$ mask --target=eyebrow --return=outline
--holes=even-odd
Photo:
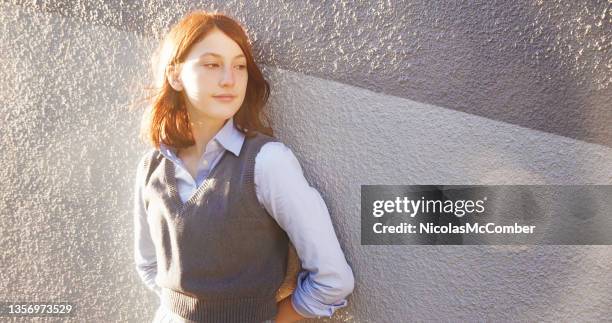
[[[212,52],[207,52],[201,55],[200,54],[200,58],[202,58],[206,56],[209,56],[222,57],[222,55]],[[245,56],[244,54],[240,54],[236,56],[235,55],[234,59],[239,58],[245,58]]]

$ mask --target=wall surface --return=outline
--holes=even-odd
[[[138,279],[132,262],[132,199],[136,162],[147,148],[136,140],[140,112],[127,109],[148,77],[148,60],[160,34],[190,9],[215,9],[229,13],[246,25],[273,91],[268,110],[278,137],[295,151],[311,184],[321,192],[329,208],[338,237],[356,277],[356,289],[349,299],[349,306],[338,311],[329,322],[486,321],[604,321],[612,317],[612,249],[608,246],[361,246],[360,241],[360,184],[612,184],[612,13],[608,1],[489,1],[455,4],[428,1],[352,3],[345,1],[286,2],[264,1],[202,1],[87,2],[23,1],[0,4],[0,103],[0,147],[0,242],[4,250],[0,270],[1,301],[73,301],[78,307],[74,322],[148,322],[159,302]]]

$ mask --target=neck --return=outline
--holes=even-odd
[[[190,124],[193,137],[195,141],[195,145],[188,148],[184,150],[189,150],[196,154],[197,156],[201,156],[204,152],[204,150],[209,141],[215,136],[224,125],[227,120],[206,118],[195,116],[190,114]]]

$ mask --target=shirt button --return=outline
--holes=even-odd
[[[208,166],[208,162],[205,158],[202,163],[204,166]]]

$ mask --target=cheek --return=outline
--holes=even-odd
[[[246,88],[248,83],[248,74],[243,75],[245,76],[240,76],[239,79],[240,85],[244,92],[245,90],[246,92]]]
[[[195,66],[187,70],[183,75],[184,79],[190,82],[195,84],[192,84],[196,86],[197,82],[210,82],[214,80],[218,77],[218,72],[214,71],[206,70],[204,67]]]
[[[198,74],[197,79],[197,81],[200,87],[208,87],[212,84],[216,84],[218,81],[218,76],[213,72],[209,73],[202,73]]]

